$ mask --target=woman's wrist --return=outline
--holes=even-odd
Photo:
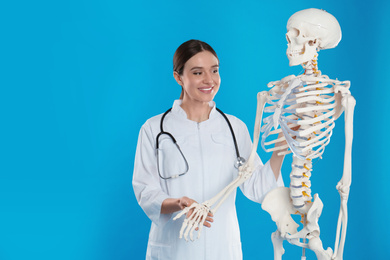
[[[183,210],[184,208],[189,206],[196,201],[193,200],[187,197],[184,196],[180,198],[168,198],[163,201],[161,208],[161,214],[169,214],[173,213],[177,211]]]
[[[161,214],[168,214],[181,210],[180,203],[180,199],[174,198],[166,198],[162,203],[161,210]]]

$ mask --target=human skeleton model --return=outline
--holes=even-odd
[[[293,158],[290,188],[278,188],[268,193],[262,204],[262,208],[271,214],[272,219],[276,222],[278,229],[272,236],[275,259],[281,259],[284,252],[282,244],[284,239],[301,247],[312,249],[320,260],[337,259],[341,260],[345,240],[347,221],[347,202],[351,180],[351,155],[354,99],[350,94],[348,81],[341,82],[337,80],[332,80],[319,72],[317,65],[317,50],[322,49],[327,49],[335,47],[341,39],[341,29],[336,19],[324,11],[316,9],[308,9],[296,13],[289,19],[287,27],[288,48],[287,53],[291,66],[301,64],[305,69],[305,74],[298,76],[289,76],[279,81],[269,83],[271,90],[258,93],[258,100],[255,125],[253,145],[250,156],[245,164],[239,168],[238,177],[213,198],[200,204],[194,203],[178,214],[174,221],[190,211],[194,211],[184,222],[180,231],[180,237],[193,240],[193,232],[197,227],[199,237],[208,212],[215,214],[222,203],[233,191],[252,175],[254,159],[256,155],[259,140],[263,109],[266,103],[271,104],[263,110],[274,114],[264,119],[262,143],[263,149],[270,145],[275,146],[265,151],[276,151],[280,154],[285,154],[293,152]],[[311,159],[320,158],[325,147],[328,143],[336,120],[345,109],[345,123],[346,143],[344,167],[344,173],[337,187],[341,197],[341,206],[337,228],[335,252],[330,249],[324,250],[319,235],[318,219],[324,206],[316,193],[312,202],[310,186]],[[298,224],[291,218],[290,214],[301,214],[304,221],[304,228],[297,233]],[[265,142],[267,138],[275,136],[274,140]]]
[[[273,190],[267,194],[262,204],[262,208],[268,212],[277,225],[277,231],[272,234],[275,260],[281,259],[284,252],[282,244],[284,240],[303,248],[302,259],[306,259],[305,254],[305,247],[313,250],[319,260],[342,259],[347,227],[347,203],[351,181],[351,153],[353,133],[353,115],[355,100],[349,92],[350,82],[329,79],[327,75],[322,75],[317,66],[317,50],[336,47],[341,38],[341,29],[336,19],[330,14],[322,10],[314,9],[307,9],[296,13],[290,17],[287,26],[288,31],[286,35],[288,43],[287,55],[292,66],[301,64],[305,68],[305,73],[296,77],[292,75],[278,81],[269,83],[270,91],[259,94],[265,97],[265,102],[270,105],[263,110],[273,114],[264,119],[262,146],[266,151],[276,151],[280,154],[293,153],[292,171],[290,175],[290,188],[281,187]],[[343,176],[336,187],[339,192],[341,199],[334,252],[331,248],[324,250],[319,236],[320,232],[318,221],[322,211],[323,205],[317,193],[312,199],[310,178],[312,169],[312,159],[321,158],[326,146],[329,142],[336,120],[341,114],[345,109],[345,147]],[[291,218],[290,214],[300,214],[302,218],[303,228],[297,233],[298,225]],[[273,144],[274,148],[266,148]]]

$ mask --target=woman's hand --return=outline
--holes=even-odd
[[[194,200],[189,198],[184,196],[185,197],[180,198],[179,200],[179,204],[182,210],[186,207],[190,206],[194,203],[198,203]],[[213,221],[213,214],[210,212],[209,211],[207,218],[206,216],[206,220],[203,225],[210,228]],[[192,214],[194,210],[192,208],[186,215],[187,218],[189,218]],[[197,231],[198,229],[199,228],[194,229]]]
[[[196,201],[185,196],[178,199],[170,198],[164,200],[161,207],[161,214],[168,214],[185,209],[185,208],[190,206],[194,203],[198,203]],[[213,221],[213,213],[209,212],[205,222],[204,221],[204,226],[208,227],[210,228]],[[186,215],[187,218],[189,218],[193,212],[195,210],[191,209]],[[198,231],[198,228],[194,229]]]

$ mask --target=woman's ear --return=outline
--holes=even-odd
[[[179,85],[183,86],[183,84],[180,76],[178,72],[174,71],[173,74],[173,75],[176,81]]]

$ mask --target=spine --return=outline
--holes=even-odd
[[[301,214],[306,214],[310,207],[312,198],[311,193],[311,183],[310,181],[312,164],[310,159],[301,159],[294,155],[292,165],[292,171],[290,175],[290,194],[293,204],[294,208]]]

